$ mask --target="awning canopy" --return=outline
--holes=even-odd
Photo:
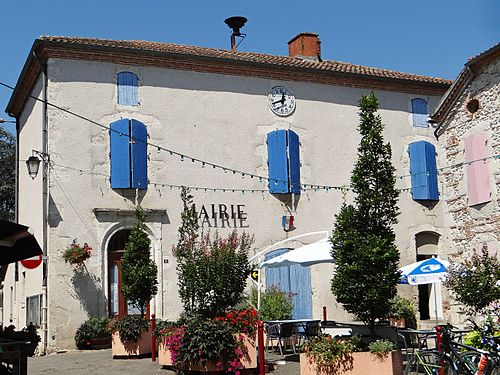
[[[4,265],[43,254],[43,252],[36,239],[31,232],[29,227],[19,224],[3,220],[0,220],[0,265]]]
[[[328,238],[324,238],[318,241],[298,248],[287,252],[279,256],[270,259],[261,263],[261,267],[277,267],[283,265],[292,263],[307,266],[320,263],[332,263],[333,259],[331,255],[331,243]]]

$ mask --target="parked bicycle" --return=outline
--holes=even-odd
[[[419,350],[415,351],[408,361],[405,370],[405,375],[500,375],[500,362],[499,353],[500,345],[493,336],[489,336],[491,333],[491,328],[487,326],[485,330],[480,330],[483,341],[490,349],[490,351],[475,348],[454,340],[453,330],[451,325],[440,325],[436,326],[437,338],[437,346],[436,350]]]

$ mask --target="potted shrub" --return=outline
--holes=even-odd
[[[293,310],[293,304],[288,293],[281,291],[278,287],[273,285],[261,293],[260,312],[260,316],[262,321],[291,319]],[[251,289],[250,304],[253,306],[257,306],[258,291],[256,287]]]
[[[27,357],[28,356],[33,356],[39,343],[41,340],[40,336],[38,335],[37,328],[33,323],[29,323],[28,325],[19,331],[16,331],[14,325],[2,328],[0,325],[0,339],[4,339],[8,341],[21,341],[30,342],[25,347]],[[4,346],[3,350],[8,351],[9,349]]]
[[[390,302],[389,320],[390,326],[400,328],[407,328],[405,327],[416,329],[416,313],[414,305],[412,301],[406,298],[398,296],[393,297]]]
[[[403,365],[401,350],[394,350],[394,344],[387,340],[380,340],[370,343],[369,348],[370,352],[361,352],[357,351],[361,342],[360,338],[355,336],[350,339],[334,339],[328,336],[322,336],[304,343],[305,353],[300,354],[300,375],[325,375],[329,374],[344,375],[401,375],[403,372]]]
[[[91,317],[80,325],[75,334],[75,343],[78,349],[99,349],[111,347],[111,333],[109,327],[110,322],[109,318],[93,316]]]
[[[159,365],[168,367],[173,366],[176,360],[175,357],[182,337],[183,327],[174,322],[157,320],[154,335],[157,340],[158,348],[158,355],[157,359]]]
[[[127,316],[117,321],[113,324],[112,347],[112,351],[113,357],[124,357],[149,355],[151,352],[151,332],[149,322],[142,317],[138,316]]]
[[[144,315],[148,304],[157,291],[157,266],[150,257],[150,240],[146,232],[142,208],[136,207],[136,223],[130,234],[122,260],[121,268],[122,282],[122,293],[127,302],[141,311],[140,316],[127,316],[114,324],[114,330],[112,340],[112,353],[114,357],[145,355],[151,353],[151,337],[152,333],[149,324]]]
[[[179,322],[180,329],[167,332],[165,337],[170,346],[173,363],[178,371],[226,371],[230,373],[247,365],[243,362],[248,355],[248,366],[256,366],[255,356],[245,338],[245,332],[238,331],[247,327],[248,332],[256,330],[256,313],[245,312],[237,313],[230,310],[242,301],[244,291],[251,269],[248,259],[248,253],[254,238],[244,233],[239,236],[235,230],[225,237],[198,234],[198,216],[188,189],[182,188],[181,197],[184,207],[177,245],[172,249],[177,261],[177,269],[179,284],[179,294],[184,308],[183,317]]]

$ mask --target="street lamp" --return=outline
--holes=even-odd
[[[29,176],[33,179],[37,176],[39,169],[41,159],[45,162],[48,161],[48,154],[46,154],[42,152],[34,150],[32,150],[32,156],[29,157],[26,161]],[[35,155],[40,155],[41,158],[40,160],[40,158]]]

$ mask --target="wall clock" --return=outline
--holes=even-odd
[[[292,92],[288,88],[281,86],[275,86],[270,90],[268,95],[269,103],[269,107],[273,113],[279,116],[288,116],[294,111],[295,107],[295,98]]]

